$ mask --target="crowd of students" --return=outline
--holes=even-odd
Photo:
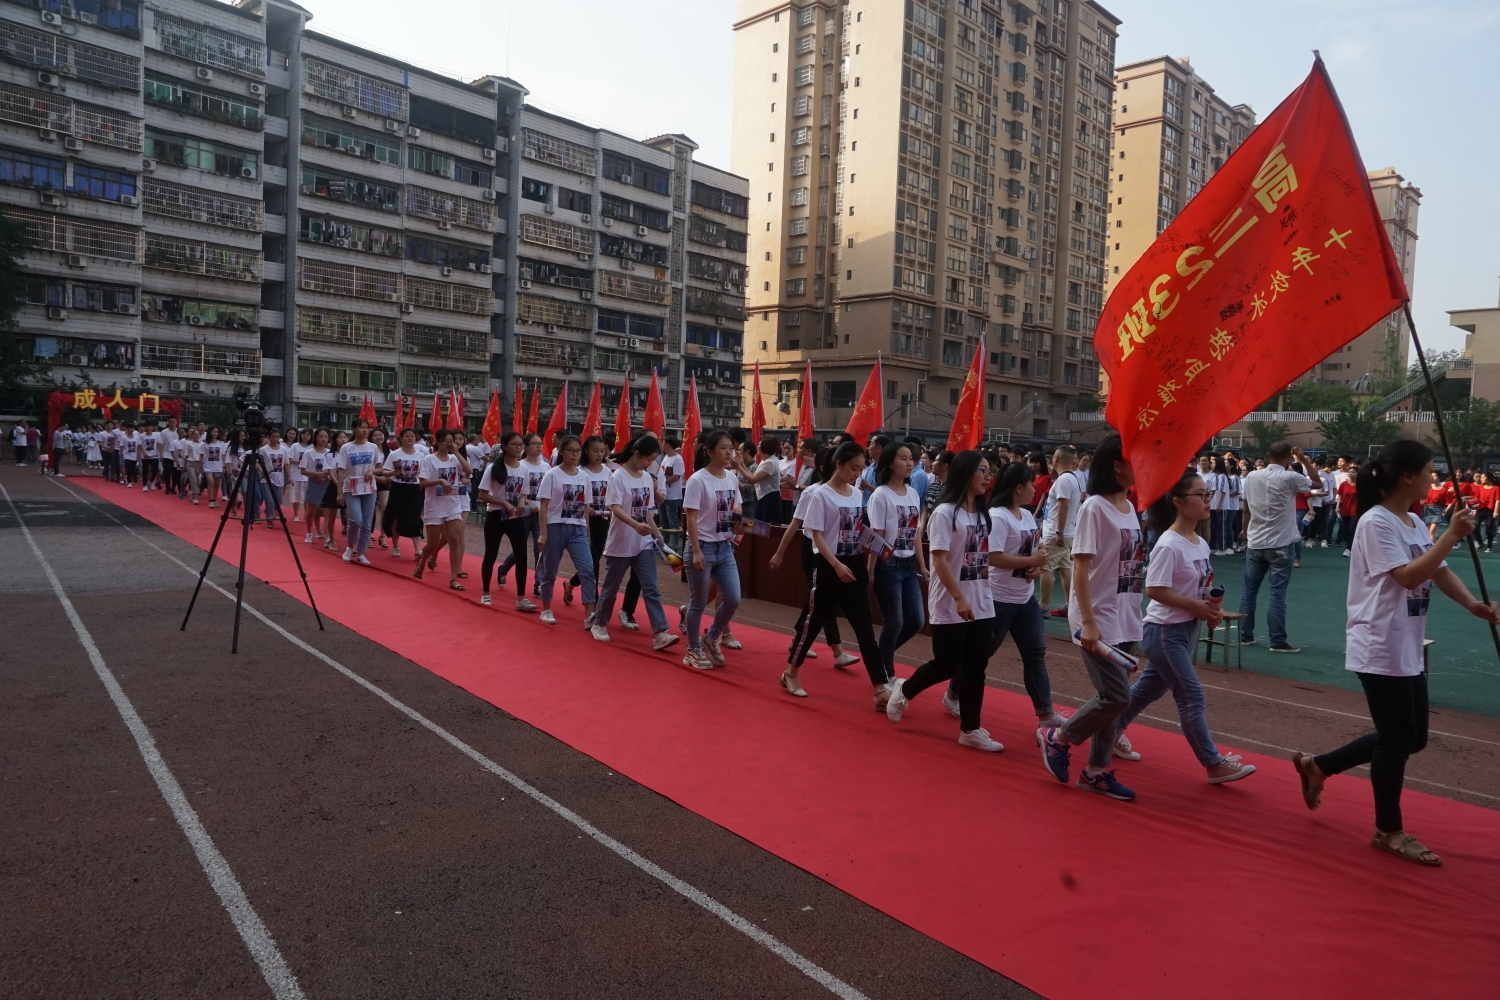
[[[988,662],[1009,637],[1020,656],[1042,765],[1059,783],[1074,780],[1073,749],[1089,745],[1075,786],[1119,801],[1137,798],[1111,764],[1142,759],[1126,731],[1152,702],[1171,694],[1185,738],[1212,785],[1245,779],[1257,769],[1216,746],[1206,719],[1207,697],[1192,663],[1201,622],[1221,622],[1223,588],[1214,586],[1213,556],[1258,548],[1245,531],[1257,502],[1255,467],[1231,454],[1200,456],[1165,495],[1138,514],[1131,468],[1115,435],[1084,456],[1065,446],[1048,456],[994,449],[954,453],[886,437],[792,442],[767,434],[753,447],[738,431],[710,430],[691,443],[691,470],[677,440],[643,433],[624,443],[562,434],[546,456],[539,434],[505,433],[494,447],[455,431],[385,433],[357,419],[349,431],[269,429],[259,454],[266,475],[253,496],[237,498],[252,519],[304,524],[304,539],[366,566],[372,544],[398,559],[408,544],[415,578],[435,569],[446,547],[449,588],[466,590],[465,536],[470,510],[483,509],[482,604],[515,573],[515,609],[557,626],[554,602],[565,553],[574,575],[561,581],[564,605],[579,597],[592,638],[606,643],[620,593],[619,625],[634,632],[641,598],[656,652],[687,639],[682,664],[702,671],[724,668],[740,645],[731,630],[741,599],[737,546],[744,534],[787,525],[769,566],[779,568],[794,543],[809,586],[778,683],[790,697],[807,698],[801,671],[821,634],[841,669],[863,662],[875,709],[897,724],[922,691],[941,685],[941,704],[958,720],[958,743],[986,753],[1005,749],[981,721]],[[1369,763],[1376,802],[1375,846],[1427,866],[1441,861],[1403,829],[1399,803],[1405,760],[1426,745],[1427,703],[1422,641],[1432,585],[1478,617],[1495,622],[1497,609],[1474,598],[1442,558],[1476,529],[1492,545],[1498,488],[1484,475],[1464,477],[1457,492],[1433,473],[1431,450],[1421,443],[1400,440],[1360,467],[1345,455],[1318,466],[1279,444],[1270,457],[1299,500],[1273,509],[1303,545],[1343,544],[1350,559],[1347,667],[1360,677],[1377,731],[1326,755],[1293,757],[1308,807],[1316,809],[1327,777]],[[78,461],[121,485],[219,507],[248,458],[243,430],[148,423],[143,428],[105,424],[68,443]],[[1096,694],[1071,715],[1053,703],[1044,618],[1064,617]],[[661,560],[685,570],[689,596],[671,629],[656,578]],[[895,654],[927,625],[933,656],[904,681],[896,675]],[[858,655],[843,650],[840,617],[853,633]],[[677,554],[663,531],[682,535]],[[881,629],[873,627],[872,601],[880,607]],[[1050,606],[1056,583],[1065,603]]]

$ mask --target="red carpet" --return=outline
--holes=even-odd
[[[1042,770],[1025,697],[991,689],[986,693],[985,726],[1009,751],[989,756],[956,746],[956,725],[929,692],[896,727],[874,712],[863,671],[839,675],[814,660],[803,673],[810,700],[791,700],[776,687],[787,638],[743,626],[734,631],[747,647],[709,675],[680,666],[680,655],[651,654],[648,635],[612,627],[613,643],[603,647],[580,629],[582,610],[557,603],[558,627],[509,610],[515,590],[496,591],[496,609],[477,605],[478,560],[469,558],[470,592],[447,592],[446,557],[422,585],[396,576],[388,551],[371,551],[381,572],[346,564],[296,537],[323,613],[892,916],[1054,1000],[1113,998],[1495,997],[1500,969],[1500,813],[1408,790],[1404,798],[1408,826],[1446,859],[1442,870],[1424,870],[1366,847],[1373,826],[1369,785],[1356,777],[1331,781],[1319,813],[1307,812],[1288,762],[1246,753],[1262,772],[1238,784],[1210,788],[1180,735],[1139,727],[1131,732],[1145,761],[1120,765],[1121,777],[1141,794],[1136,804],[1111,802],[1055,782]],[[218,512],[88,479],[70,480],[202,547],[211,541]],[[282,534],[256,528],[248,571],[305,601]],[[453,624],[440,643],[371,607],[391,608],[393,597],[417,621],[438,610]],[[515,638],[497,648],[495,630]]]

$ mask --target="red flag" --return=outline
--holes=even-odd
[[[465,427],[462,406],[458,392],[456,388],[450,389],[447,413],[446,429],[463,431]]]
[[[481,430],[481,435],[487,444],[492,448],[497,444],[502,428],[502,424],[498,386],[494,386],[492,390],[492,395]]]
[[[538,429],[539,391],[539,383],[534,380],[533,389],[525,431],[528,436],[537,433]]]
[[[680,453],[684,461],[683,482],[694,473],[695,448],[693,444],[702,430],[702,425],[696,389],[696,375],[690,378],[689,390],[684,415],[684,434],[685,444]]]
[[[585,441],[592,436],[598,436],[602,438],[602,389],[600,381],[596,379],[582,431],[582,436]]]
[[[883,381],[881,357],[878,351],[877,362],[868,378],[857,404],[846,426],[846,433],[861,445],[865,444],[870,435],[883,426]]]
[[[758,358],[755,363],[752,390],[751,425],[750,432],[752,443],[758,447],[761,439],[766,420],[763,399],[761,392]]]
[[[660,391],[657,372],[653,368],[651,383],[642,422],[644,429],[654,432],[658,438],[663,436],[665,429],[664,407]]]
[[[624,448],[625,444],[631,439],[632,433],[630,414],[629,388],[627,382],[621,390],[615,427],[616,442],[615,447],[617,453]]]
[[[404,403],[404,394],[398,393],[392,427],[393,434],[398,437],[402,428],[402,414]]]
[[[432,432],[434,445],[436,444],[437,432],[443,428],[443,423],[441,411],[441,392],[434,387],[433,407],[428,422],[428,430]]]
[[[525,427],[523,402],[524,398],[524,382],[518,378],[513,410],[512,430],[517,433],[522,433]]]
[[[403,420],[403,428],[408,428],[416,429],[418,417],[418,402],[416,393],[414,393],[408,402]]]
[[[1111,381],[1106,418],[1121,433],[1126,457],[1134,467],[1138,500],[1142,508],[1169,490],[1201,443],[1393,311],[1409,298],[1356,145],[1320,58],[1305,81],[1267,117],[1129,271],[1111,294],[1095,331],[1096,352]]]
[[[802,441],[815,439],[816,434],[814,416],[812,370],[810,359],[806,364],[806,371],[802,386],[798,425],[797,458],[794,467],[794,482],[799,479],[802,462],[800,457]]]
[[[555,436],[566,431],[567,423],[567,396],[568,384],[566,379],[563,383],[552,414],[543,437],[543,456],[551,456]]]
[[[370,426],[374,426],[376,419],[376,413],[373,398],[367,390],[363,396],[363,401],[358,414],[358,418],[366,421]]]
[[[958,452],[977,448],[983,437],[984,421],[985,340],[981,337],[964,382],[946,446],[947,450]]]

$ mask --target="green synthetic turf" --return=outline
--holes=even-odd
[[[1358,680],[1344,668],[1348,560],[1343,558],[1341,546],[1306,550],[1301,569],[1294,569],[1288,592],[1288,640],[1303,649],[1298,655],[1274,654],[1267,650],[1268,632],[1265,616],[1269,598],[1269,578],[1262,583],[1256,609],[1255,646],[1243,647],[1243,667],[1260,673],[1359,690]],[[1429,649],[1429,694],[1434,705],[1500,717],[1500,662],[1488,627],[1434,589],[1429,614],[1426,637],[1437,641]],[[1213,558],[1216,581],[1226,586],[1225,609],[1238,611],[1243,584],[1243,554]],[[1457,549],[1448,562],[1477,596],[1474,566],[1466,548]],[[1500,599],[1500,554],[1479,554],[1493,599]],[[1063,619],[1049,619],[1049,631],[1061,636],[1067,632]],[[1214,649],[1214,663],[1223,663],[1223,649]],[[1236,649],[1229,649],[1229,665],[1235,665]]]

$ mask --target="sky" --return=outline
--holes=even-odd
[[[1163,55],[1189,56],[1197,72],[1231,103],[1249,103],[1261,119],[1305,77],[1319,48],[1347,112],[1368,170],[1391,166],[1422,191],[1413,307],[1421,340],[1429,350],[1461,348],[1463,333],[1448,326],[1447,310],[1493,306],[1500,302],[1500,126],[1495,100],[1500,93],[1500,4],[1493,0],[1270,0],[1187,4],[1179,0],[1108,0],[1104,6],[1121,19],[1117,64]],[[535,106],[639,139],[672,131],[688,135],[700,145],[699,158],[722,168],[730,166],[734,0],[450,0],[436,9],[406,0],[299,0],[314,13],[312,28],[425,67],[467,79],[493,73],[510,76],[528,88]]]

